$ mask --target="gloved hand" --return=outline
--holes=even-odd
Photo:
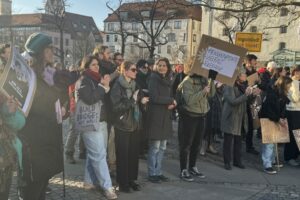
[[[218,74],[218,72],[210,69],[209,71],[208,78],[213,79],[211,80],[215,80]]]

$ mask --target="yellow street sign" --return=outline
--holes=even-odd
[[[237,32],[236,34],[235,45],[243,47],[247,49],[248,49],[249,52],[259,52],[261,51],[262,39],[262,33],[251,33]]]

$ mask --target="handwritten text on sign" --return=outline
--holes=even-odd
[[[235,70],[235,69],[238,64],[240,57],[236,55],[211,47],[208,47],[208,48],[204,57],[203,64],[203,68],[210,69],[216,71],[221,74],[228,77],[233,77]]]

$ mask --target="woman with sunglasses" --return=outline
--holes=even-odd
[[[149,96],[150,98],[147,116],[147,127],[149,143],[148,158],[148,178],[150,182],[157,183],[162,181],[165,182],[169,179],[163,175],[161,170],[164,153],[166,149],[167,139],[171,138],[172,132],[172,121],[171,119],[172,111],[176,106],[176,101],[171,95],[172,92],[171,87],[172,86],[170,76],[171,70],[171,66],[168,59],[164,58],[160,58],[157,62],[153,72],[150,77],[149,82]]]
[[[117,175],[117,181],[119,185],[120,191],[129,193],[132,189],[139,192],[140,186],[136,181],[138,177],[138,167],[139,145],[139,138],[138,129],[140,125],[140,121],[141,115],[139,108],[139,103],[146,104],[148,101],[148,97],[138,98],[139,91],[136,85],[135,79],[137,72],[136,66],[132,62],[126,61],[121,65],[121,74],[115,83],[111,91],[111,100],[113,105],[114,121],[115,132],[115,136]]]

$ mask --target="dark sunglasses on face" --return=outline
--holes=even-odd
[[[138,71],[137,70],[136,68],[133,68],[129,69],[129,70],[134,73]]]

